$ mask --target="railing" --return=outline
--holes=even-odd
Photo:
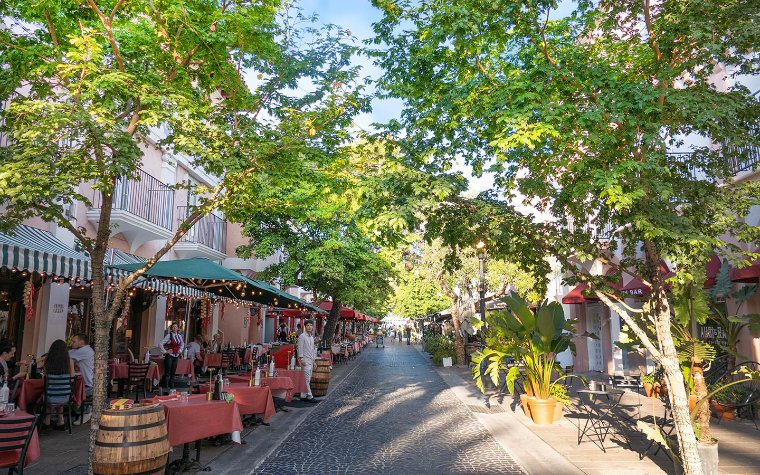
[[[140,168],[137,172],[138,180],[119,178],[114,191],[112,209],[126,211],[136,216],[168,230],[172,230],[174,190]],[[93,197],[93,208],[100,208],[102,203],[102,194],[96,191]]]
[[[756,170],[756,169],[760,168],[760,148],[756,146],[749,146],[735,147],[725,146],[723,150],[727,151],[729,156],[728,159],[730,169],[734,175],[744,171]]]
[[[198,221],[182,238],[180,242],[187,242],[201,244],[226,254],[226,243],[227,221],[213,213],[209,213]],[[190,211],[187,206],[178,206],[178,214],[180,223],[187,217]]]
[[[607,222],[603,227],[599,227],[598,223],[591,221],[587,221],[578,228],[573,222],[569,223],[566,229],[571,233],[575,233],[577,229],[580,230],[584,233],[588,234],[593,242],[602,241],[608,241],[612,239],[616,226],[611,222]]]
[[[691,179],[698,180],[706,180],[706,175],[694,167],[689,161],[692,156],[692,152],[669,152],[665,155],[669,160],[678,164],[685,169]]]

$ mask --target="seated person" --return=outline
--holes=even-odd
[[[47,355],[44,366],[45,372],[45,376],[48,381],[68,381],[70,377],[75,375],[73,360],[70,358],[65,342],[59,339],[52,343]],[[49,426],[51,416],[50,411],[55,410],[57,414],[58,424],[58,428],[63,428],[64,423],[63,408],[60,404],[65,404],[69,402],[69,396],[57,396],[53,395],[45,398],[45,403],[49,406],[45,416],[44,425]]]

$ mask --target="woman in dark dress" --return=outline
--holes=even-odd
[[[68,349],[65,342],[59,339],[52,343],[44,362],[45,376],[49,382],[56,382],[69,381],[69,378],[75,374],[73,361],[69,357]],[[54,408],[58,416],[58,426],[62,428],[64,424],[63,407],[61,404],[67,404],[71,396],[68,394],[53,394],[46,395],[45,402],[50,410],[46,412],[44,424],[49,426],[50,422],[50,413]]]

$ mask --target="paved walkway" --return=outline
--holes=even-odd
[[[428,359],[414,347],[393,343],[380,350],[369,345],[352,365],[351,370],[330,393],[256,469],[255,473],[268,474],[299,473],[479,473],[517,474],[524,473],[515,460],[476,419],[433,368]]]

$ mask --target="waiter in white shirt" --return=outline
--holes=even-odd
[[[315,345],[315,339],[313,334],[314,328],[314,322],[308,319],[305,323],[305,331],[300,334],[298,338],[298,346],[297,348],[300,364],[305,374],[307,389],[307,395],[301,394],[301,399],[310,402],[317,402],[314,398],[310,386],[310,382],[314,363],[317,357],[317,353]]]
[[[159,346],[164,355],[164,374],[161,380],[161,388],[174,388],[174,379],[177,367],[177,362],[184,348],[184,340],[182,336],[178,331],[178,326],[176,323],[171,325],[170,332],[164,337]]]

